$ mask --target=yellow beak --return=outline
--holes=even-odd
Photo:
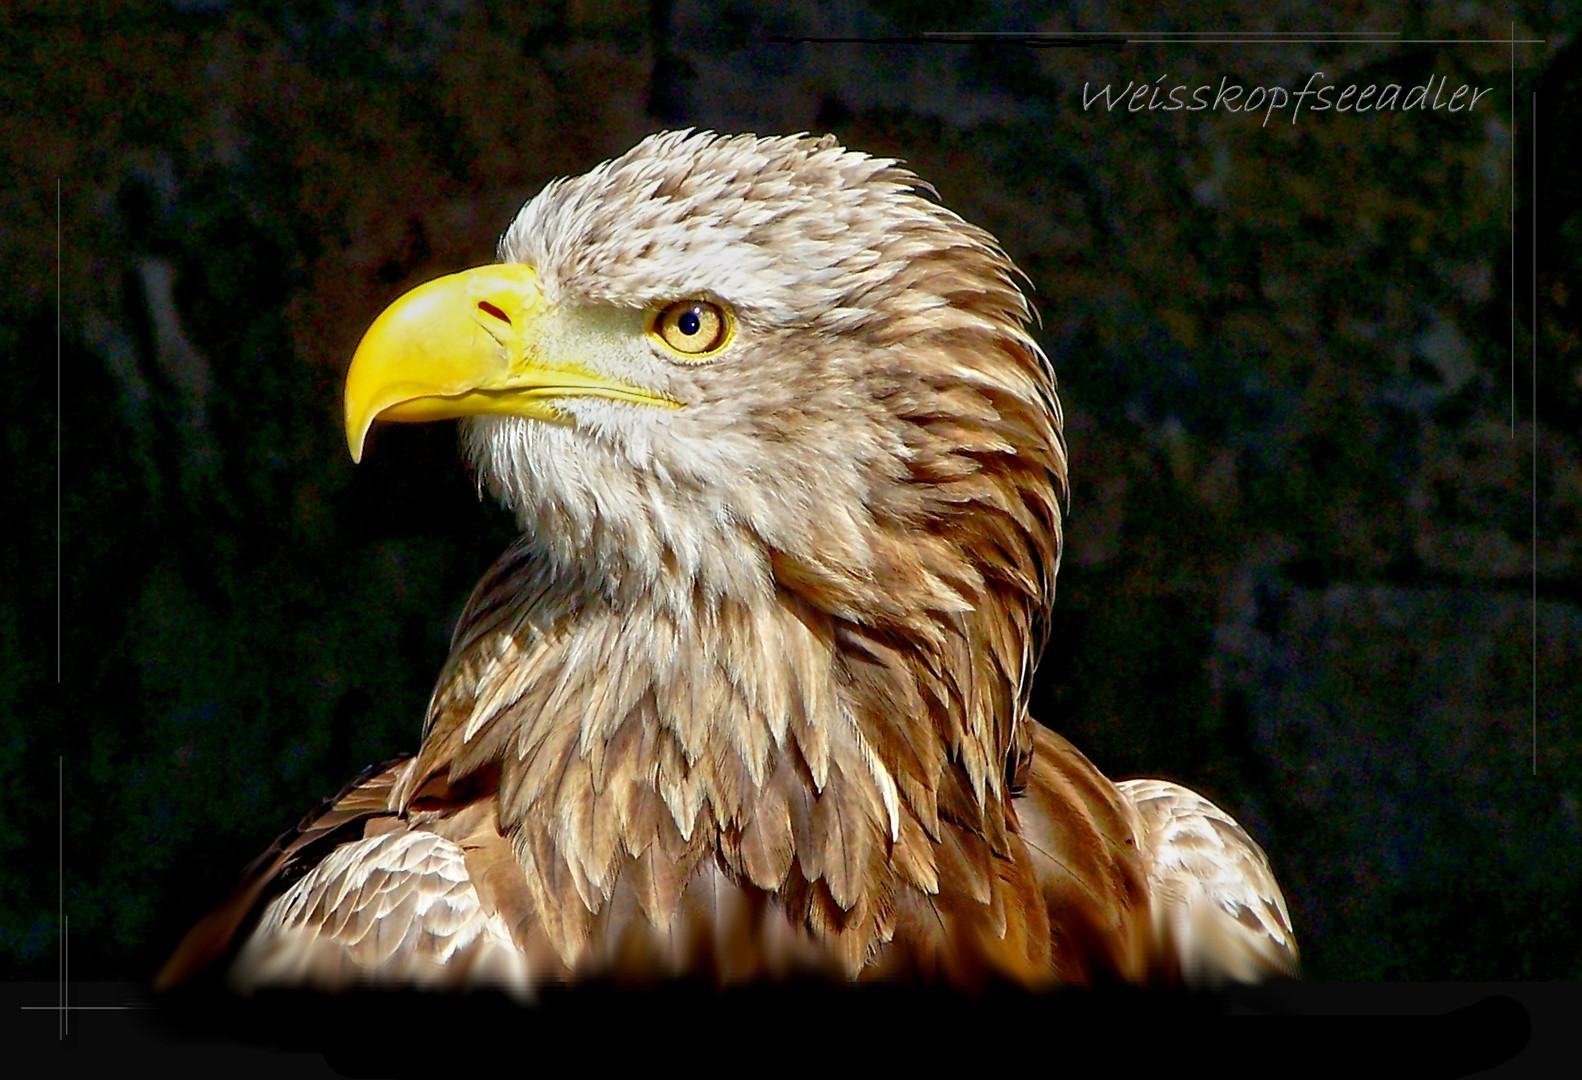
[[[357,348],[346,376],[345,415],[347,442],[353,461],[360,461],[367,433],[375,420],[424,421],[483,414],[507,414],[563,423],[567,418],[556,402],[569,397],[594,396],[674,407],[675,403],[648,391],[614,381],[576,363],[545,355],[546,328],[556,313],[544,300],[534,268],[519,264],[500,264],[475,268],[427,282],[400,297],[376,318]]]

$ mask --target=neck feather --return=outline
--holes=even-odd
[[[464,792],[482,776],[495,783],[501,832],[511,838],[539,911],[561,913],[549,937],[566,964],[574,964],[605,913],[630,896],[654,926],[668,926],[689,880],[699,868],[716,869],[738,886],[788,897],[789,915],[812,935],[848,938],[848,966],[859,967],[895,930],[886,920],[901,887],[932,895],[941,888],[934,853],[944,828],[962,826],[1003,852],[1008,841],[1002,782],[1009,731],[993,717],[1016,715],[1015,686],[968,630],[977,623],[960,618],[933,627],[923,642],[841,620],[785,589],[755,604],[718,599],[678,609],[661,589],[646,598],[623,599],[578,586],[520,545],[502,558],[479,585],[460,623],[451,657],[434,697],[418,763],[399,799],[408,810]]]

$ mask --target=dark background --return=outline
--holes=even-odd
[[[142,981],[266,843],[366,765],[414,746],[460,603],[513,531],[460,465],[452,425],[379,428],[362,467],[346,457],[338,380],[363,329],[386,302],[419,280],[486,261],[516,209],[553,176],[581,172],[661,127],[834,132],[850,147],[906,159],[960,214],[994,232],[1030,277],[1066,411],[1074,486],[1053,636],[1038,679],[1038,713],[1113,776],[1164,775],[1203,790],[1238,817],[1269,852],[1290,903],[1310,979],[1582,979],[1582,439],[1577,274],[1582,225],[1576,39],[1556,6],[1227,4],[1053,5],[1042,15],[999,2],[681,3],[362,3],[31,4],[3,15],[0,341],[10,392],[0,666],[0,978],[54,979],[63,887],[73,979]],[[1315,70],[1332,82],[1420,84],[1431,75],[1492,90],[1473,113],[1259,114],[1083,111],[1083,83],[1302,85]],[[1394,42],[1161,42],[1039,49],[1015,44],[769,44],[778,35],[897,36],[932,30],[1230,32],[1397,31]]]

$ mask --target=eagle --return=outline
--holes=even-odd
[[[415,754],[370,769],[257,859],[232,897],[188,934],[157,980],[166,988],[218,967],[234,989],[485,988],[528,999],[542,986],[600,979],[702,979],[721,986],[797,977],[915,981],[948,988],[1248,980],[1296,972],[1297,949],[1286,904],[1263,851],[1229,815],[1202,796],[1165,780],[1112,781],[1028,710],[1034,672],[1049,629],[1068,493],[1067,455],[1052,367],[1032,335],[1019,271],[991,234],[964,221],[902,163],[846,149],[832,137],[764,137],[683,131],[657,134],[579,177],[554,181],[526,204],[501,238],[497,262],[421,284],[377,316],[345,376],[345,434],[356,461],[374,422],[462,418],[462,443],[480,484],[515,515],[521,535],[482,578],[461,615]]]

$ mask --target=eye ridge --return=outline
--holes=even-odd
[[[701,299],[687,299],[668,304],[656,313],[650,332],[670,350],[689,360],[704,359],[724,348],[731,336],[732,322],[729,312],[719,304]]]

